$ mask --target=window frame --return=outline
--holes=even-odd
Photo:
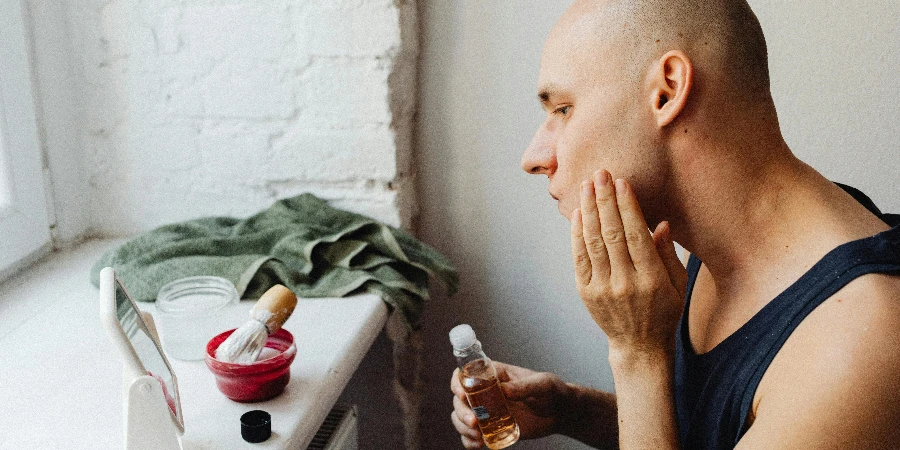
[[[0,66],[0,186],[0,264],[0,280],[25,264],[49,251],[51,247],[51,233],[43,163],[36,113],[29,45],[23,5],[20,0],[0,1],[0,61],[5,61]]]

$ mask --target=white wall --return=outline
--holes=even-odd
[[[446,334],[455,323],[472,322],[489,354],[497,359],[557,373],[568,380],[606,389],[612,388],[604,337],[589,318],[575,290],[569,251],[568,224],[558,213],[546,190],[546,179],[527,175],[519,168],[519,158],[543,116],[536,99],[537,70],[543,41],[556,18],[571,3],[567,0],[491,1],[426,1],[420,18],[423,24],[418,151],[421,237],[448,254],[461,268],[462,290],[454,299],[434,301],[426,312],[427,344],[434,350],[428,362],[429,393],[425,421],[432,433],[429,449],[455,448],[458,439],[449,424],[450,401],[449,378],[453,365]],[[900,168],[900,86],[895,79],[900,67],[900,3],[893,0],[859,2],[750,0],[761,21],[769,43],[774,95],[787,141],[797,154],[832,179],[864,189],[884,210],[900,212],[900,195],[896,189]],[[523,444],[521,448],[583,449],[573,442]]]
[[[278,199],[310,190],[340,207],[362,212],[395,225],[409,226],[416,210],[411,161],[412,118],[415,110],[416,6],[412,0],[265,0],[160,0],[156,1],[96,0],[57,2],[30,1],[46,158],[52,174],[57,241],[71,241],[86,233],[108,236],[130,235],[166,223],[208,215],[248,216]]]
[[[900,175],[900,88],[896,77],[900,70],[900,2],[893,0],[871,0],[864,2],[844,2],[820,0],[798,3],[770,0],[751,1],[764,28],[769,48],[773,93],[786,140],[796,154],[831,179],[853,185],[869,195],[882,210],[900,213],[900,192],[897,188]]]
[[[166,223],[211,215],[248,216],[280,198],[311,191],[338,207],[362,213],[396,226],[410,227],[416,210],[412,143],[419,33],[415,0],[89,0],[67,1],[24,0],[29,7],[38,108],[45,163],[50,173],[55,245],[66,246],[88,236],[128,236]],[[398,414],[384,415],[381,406],[400,411],[390,392],[392,376],[390,346],[381,338],[349,388],[346,400],[360,404],[362,443],[372,448],[395,448],[403,438]]]

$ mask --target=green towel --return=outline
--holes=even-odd
[[[443,282],[451,296],[457,289],[458,275],[454,266],[445,256],[402,230],[385,225],[367,217],[334,208],[312,194],[304,194],[278,201],[268,208],[246,219],[223,217],[205,218],[167,225],[138,236],[104,254],[91,269],[91,283],[98,286],[100,269],[109,266],[115,268],[117,274],[136,301],[154,301],[160,288],[168,282],[188,276],[213,275],[232,280],[242,298],[256,299],[274,284],[284,284],[300,297],[339,297],[360,293],[378,293],[393,310],[399,311],[410,329],[417,328],[424,301],[429,298],[428,283],[430,274]]]

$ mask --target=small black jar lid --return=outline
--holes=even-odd
[[[267,440],[271,435],[271,417],[269,413],[261,410],[252,410],[242,415],[240,419],[241,423],[241,435],[244,440],[251,443],[258,443]]]

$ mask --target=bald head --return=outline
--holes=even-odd
[[[759,23],[745,0],[576,0],[552,29],[542,53],[537,95],[547,116],[523,156],[523,167],[528,173],[548,175],[551,195],[560,200],[560,211],[568,217],[579,204],[579,185],[599,169],[608,170],[614,177],[628,179],[650,224],[676,215],[674,208],[689,180],[704,176],[707,164],[716,158],[756,165],[781,148],[782,141],[769,88],[766,47]]]
[[[682,50],[690,57],[699,75],[727,93],[740,95],[745,100],[769,98],[769,80],[766,45],[760,24],[745,0],[577,0],[561,19],[554,32],[575,32],[593,36],[596,42],[609,44],[620,60],[620,73],[637,80],[655,60],[669,50]]]

